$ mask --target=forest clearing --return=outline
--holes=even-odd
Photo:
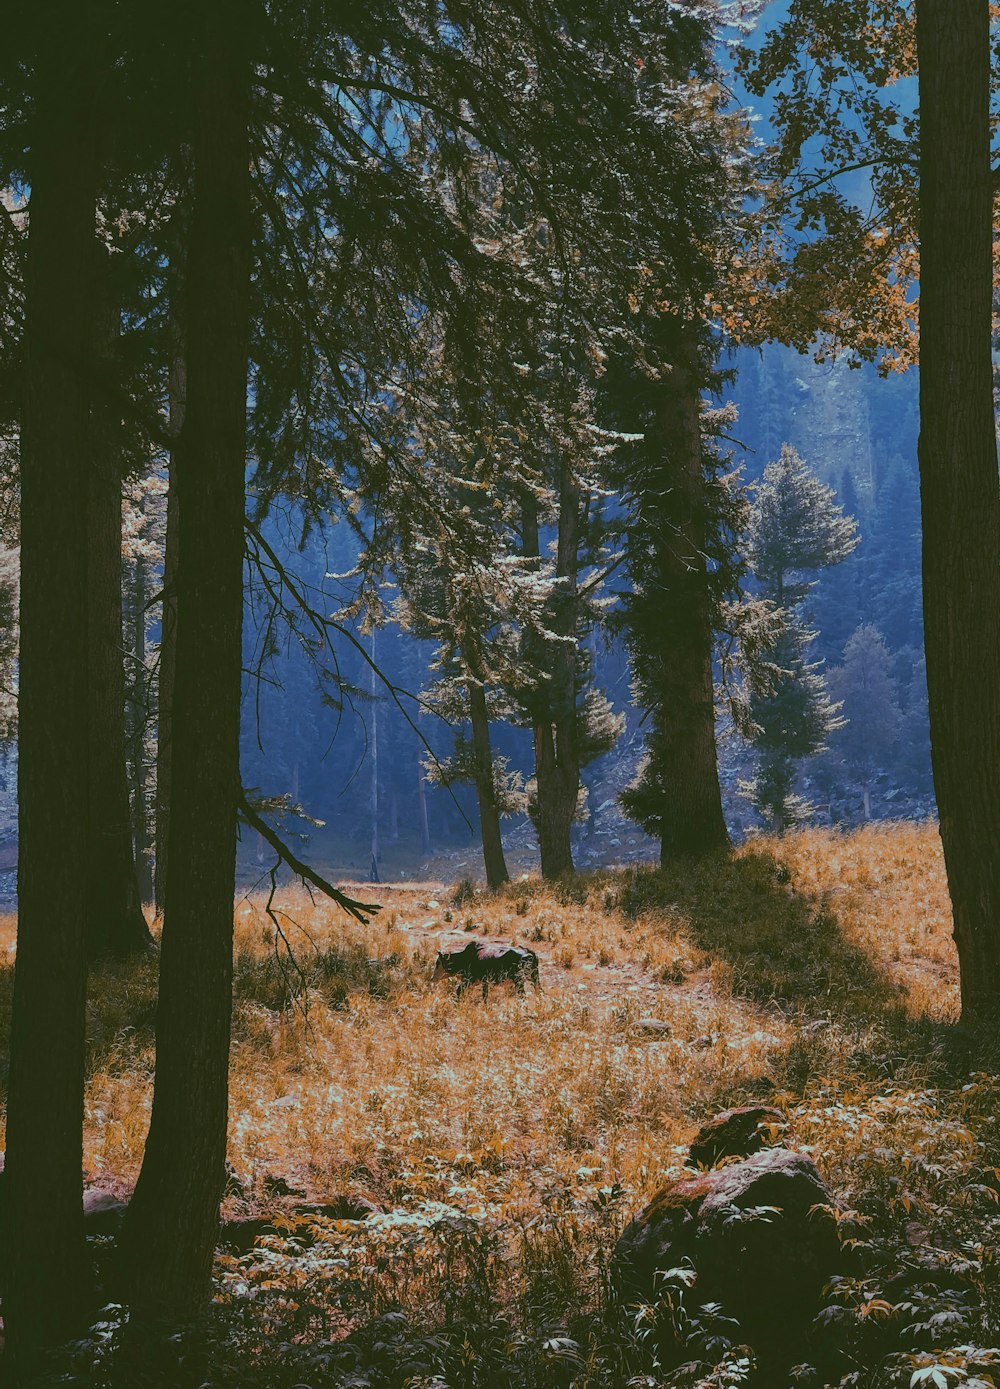
[[[998,1223],[1000,1082],[970,1070],[964,1042],[955,1030],[959,996],[946,886],[935,827],[893,824],[842,835],[813,831],[754,841],[736,855],[678,874],[641,868],[587,875],[560,886],[522,880],[495,897],[425,883],[382,891],[383,911],[363,929],[292,887],[272,904],[296,958],[291,962],[258,896],[238,903],[227,1199],[215,1272],[215,1311],[202,1340],[179,1351],[173,1384],[200,1384],[210,1354],[213,1385],[623,1385],[645,1362],[640,1328],[614,1320],[608,1302],[609,1261],[621,1228],[663,1182],[682,1173],[687,1143],[706,1118],[732,1106],[765,1101],[789,1114],[788,1146],[813,1156],[835,1199],[845,1263],[825,1300],[812,1348],[830,1379],[802,1375],[793,1382],[905,1385],[922,1365],[992,1365],[972,1350],[930,1357],[935,1316],[944,1317],[955,1346],[975,1343],[995,1317],[997,1290],[986,1247]],[[139,1169],[150,1104],[155,960],[108,964],[94,982],[89,1016],[84,1162],[87,1185],[127,1199]],[[543,992],[492,989],[489,1001],[429,982],[435,952],[472,936],[529,944],[540,955]],[[295,1213],[296,1203],[328,1204],[347,1197],[375,1208],[364,1223]],[[97,1385],[103,1384],[100,1338],[75,1348]],[[695,1317],[684,1359],[703,1352]]]
[[[0,90],[0,1384],[21,1389],[950,1389],[1000,1386],[1000,122],[1000,4],[990,0],[207,0],[161,9],[115,0],[20,2],[5,19]]]

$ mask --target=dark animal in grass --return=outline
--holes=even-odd
[[[482,982],[483,999],[487,998],[490,985],[511,981],[519,994],[525,994],[525,979],[533,983],[536,989],[540,989],[538,957],[531,949],[472,941],[464,949],[438,953],[433,977],[435,981],[445,976],[458,976],[460,995],[471,983]]]

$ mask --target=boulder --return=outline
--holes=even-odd
[[[671,1182],[625,1229],[614,1252],[613,1283],[623,1302],[656,1301],[656,1275],[691,1261],[698,1277],[689,1298],[699,1305],[718,1300],[738,1321],[754,1347],[780,1339],[790,1341],[803,1332],[816,1311],[822,1286],[838,1268],[839,1248],[835,1221],[827,1209],[832,1198],[810,1158],[779,1148],[768,1148],[730,1165]]]
[[[690,1146],[690,1160],[692,1165],[711,1167],[728,1157],[745,1157],[782,1141],[789,1127],[788,1117],[781,1109],[767,1105],[747,1105],[723,1111],[710,1120],[699,1130]]]
[[[672,1032],[668,1022],[649,1016],[643,1016],[636,1021],[635,1027],[638,1032],[656,1036],[668,1035]]]

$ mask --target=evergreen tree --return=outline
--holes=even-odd
[[[932,757],[961,974],[962,1016],[969,1018],[994,1016],[1000,991],[1000,779],[1000,492],[993,393],[992,336],[995,177],[991,157],[991,42],[989,6],[975,0],[915,0],[921,119],[920,154],[920,459],[923,530],[924,614]]]
[[[641,432],[635,442],[622,449],[613,474],[622,478],[626,511],[624,526],[630,590],[622,596],[622,616],[637,702],[649,717],[645,759],[638,780],[621,798],[627,813],[660,840],[661,860],[727,847],[729,840],[722,809],[716,750],[713,633],[725,625],[724,609],[735,587],[734,536],[741,523],[742,504],[734,476],[713,446],[700,391],[710,374],[689,327],[664,355],[663,374],[655,383],[633,377],[630,408],[616,418]],[[615,384],[619,402],[626,394],[621,385]]]
[[[802,603],[814,582],[813,574],[846,560],[859,543],[856,521],[835,502],[832,489],[820,482],[795,450],[783,444],[779,458],[766,466],[762,480],[754,492],[748,531],[748,542],[753,573],[765,596],[781,609],[793,609]]]
[[[89,427],[88,358],[96,299],[94,242],[98,181],[96,114],[99,39],[88,8],[68,10],[61,24],[26,25],[9,36],[14,63],[29,64],[34,126],[27,172],[31,190],[31,224],[24,290],[23,398],[20,411],[21,555],[19,689],[19,925],[11,1026],[3,1207],[5,1379],[31,1382],[38,1354],[80,1332],[89,1289],[82,1212],[82,1147],[86,970],[85,948],[88,778],[87,709],[87,479],[83,450]],[[54,678],[53,651],[59,654],[60,678]]]
[[[513,714],[510,691],[522,682],[521,634],[526,626],[540,626],[548,575],[539,573],[534,563],[518,556],[511,526],[513,499],[482,459],[468,468],[468,459],[438,459],[445,465],[436,471],[439,504],[418,521],[413,509],[400,542],[396,566],[401,596],[395,613],[404,629],[438,644],[430,669],[437,679],[426,692],[426,700],[446,721],[459,729],[451,757],[428,759],[424,765],[433,784],[448,786],[471,781],[476,791],[487,884],[494,889],[509,880],[500,827],[501,818],[524,809],[523,781],[492,748],[491,721],[499,714]],[[492,475],[491,505],[485,504],[484,476]],[[447,524],[448,516],[460,520],[459,530]],[[459,469],[466,463],[465,479]]]
[[[249,120],[253,45],[258,39],[253,13],[227,2],[204,13],[190,36],[193,186],[186,296],[186,415],[177,455],[179,547],[175,708],[185,714],[174,722],[170,846],[156,1022],[156,1072],[150,1125],[141,1170],[122,1234],[133,1314],[141,1320],[178,1319],[197,1311],[207,1299],[225,1174],[237,805],[240,799],[239,749],[248,342],[251,305],[252,232],[249,163]]]
[[[880,632],[869,623],[857,628],[845,645],[842,664],[829,670],[827,680],[829,691],[843,712],[842,726],[835,733],[831,744],[833,753],[842,758],[851,776],[860,781],[862,786],[865,819],[870,818],[870,789],[873,775],[891,759],[900,734],[901,715],[890,653]]]
[[[785,628],[769,654],[776,670],[771,691],[751,697],[750,715],[754,723],[753,744],[756,774],[749,789],[755,806],[775,833],[781,833],[810,814],[811,805],[795,792],[798,763],[823,751],[831,734],[840,727],[839,706],[831,700],[820,662],[809,662],[808,649],[815,637],[794,612],[786,614]]]
[[[542,620],[523,635],[522,650],[525,665],[516,695],[520,717],[532,727],[535,777],[527,786],[527,808],[538,835],[542,876],[551,880],[573,869],[571,830],[580,808],[583,769],[614,746],[623,726],[603,692],[592,684],[593,668],[586,642],[587,633],[601,617],[599,574],[581,580],[581,570],[602,563],[600,523],[593,518],[595,495],[594,466],[573,471],[562,456],[550,500],[555,511],[554,570]],[[541,559],[537,498],[530,496],[522,512],[522,543],[525,556]]]
[[[818,663],[807,660],[808,645],[816,638],[805,622],[803,607],[816,573],[844,561],[859,544],[855,522],[836,504],[832,490],[819,482],[796,451],[785,444],[778,459],[768,464],[753,496],[748,533],[750,565],[761,592],[780,615],[785,628],[770,656],[774,671],[770,688],[752,692],[749,709],[756,766],[751,795],[758,809],[779,834],[802,817],[809,807],[794,793],[796,764],[822,750],[831,733],[839,726],[838,707],[831,701]]]
[[[881,539],[871,524],[865,524],[862,540],[854,551],[833,568],[821,572],[808,597],[808,613],[810,622],[817,630],[817,652],[829,663],[839,660],[847,641],[870,610],[871,587],[868,581],[872,568],[872,557]],[[844,514],[860,524],[862,514],[859,499],[850,470],[846,468],[834,493]]]

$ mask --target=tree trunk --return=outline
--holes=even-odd
[[[579,487],[565,465],[560,468],[556,569],[557,586],[548,623],[555,635],[573,640],[546,644],[543,660],[551,678],[539,692],[539,706],[533,730],[536,791],[532,815],[539,842],[542,877],[550,880],[573,870],[571,837],[580,791],[580,761],[576,711],[578,598],[577,587],[581,499]],[[532,498],[526,509],[524,530],[525,554],[539,556],[537,516]]]
[[[165,543],[157,704],[157,741],[155,810],[154,895],[156,917],[163,916],[167,875],[171,794],[172,734],[176,660],[177,597],[176,593],[179,519],[177,492],[177,451],[176,441],[170,459]],[[169,382],[169,432],[172,440],[177,441],[184,423],[186,388],[182,335],[178,327],[179,316],[175,315],[175,355],[171,366]]]
[[[152,943],[139,900],[134,857],[126,755],[125,716],[126,692],[122,595],[122,421],[107,388],[114,379],[115,348],[120,330],[117,297],[108,285],[113,261],[105,249],[95,242],[97,293],[93,358],[99,373],[99,387],[91,404],[88,469],[88,685],[89,761],[88,846],[86,885],[88,955],[93,959],[108,955],[124,956],[149,949]]]
[[[135,560],[132,597],[132,647],[133,677],[131,694],[133,755],[132,760],[132,813],[137,885],[140,903],[151,903],[154,897],[149,826],[146,797],[145,752],[146,705],[147,694],[146,677],[146,630],[147,568],[145,559],[139,554]]]
[[[475,782],[479,812],[484,862],[488,886],[494,890],[510,880],[505,860],[500,824],[500,818],[495,796],[493,774],[493,760],[485,689],[482,682],[471,676],[467,681],[470,706],[470,716],[476,772]]]
[[[431,843],[426,788],[426,776],[422,761],[418,761],[417,790],[419,822],[421,838],[421,854],[426,857],[431,853]]]
[[[651,752],[661,796],[661,862],[665,865],[679,856],[727,848],[729,841],[722,808],[717,759],[712,659],[713,629],[706,556],[706,506],[698,381],[694,369],[681,358],[674,366],[657,410],[658,447],[662,448],[663,466],[660,494],[661,526],[654,562],[664,599],[662,615],[662,650],[657,707],[654,712]]]
[[[176,455],[179,527],[176,678],[172,735],[170,828],[157,1021],[155,1091],[143,1166],[122,1233],[132,1308],[140,1324],[155,1316],[173,1320],[189,1316],[207,1304],[225,1170],[232,987],[232,946],[239,766],[244,497],[251,246],[248,122],[250,68],[244,47],[246,24],[235,2],[205,8],[197,40],[194,106],[194,192],[186,274],[187,412]]]
[[[920,466],[923,543],[923,597],[933,772],[960,965],[963,1018],[995,1014],[1000,993],[1000,642],[1000,490],[992,386],[993,183],[990,156],[990,36],[988,0],[916,0],[921,122]]]
[[[369,880],[374,883],[380,882],[379,863],[381,856],[379,833],[379,770],[377,705],[376,700],[376,633],[373,627],[371,638],[371,665],[369,669],[369,678],[372,712],[369,751],[371,762],[370,795],[370,813],[371,827]]]
[[[21,554],[19,688],[19,917],[10,1052],[3,1220],[5,1383],[31,1378],[35,1354],[78,1332],[86,1299],[87,1266],[82,1216],[82,1137],[84,1072],[86,813],[88,803],[87,712],[87,518],[84,450],[88,424],[87,364],[93,315],[94,242],[97,163],[87,8],[83,6],[47,33],[51,48],[40,57],[36,91],[25,312],[26,326],[21,439]]]

